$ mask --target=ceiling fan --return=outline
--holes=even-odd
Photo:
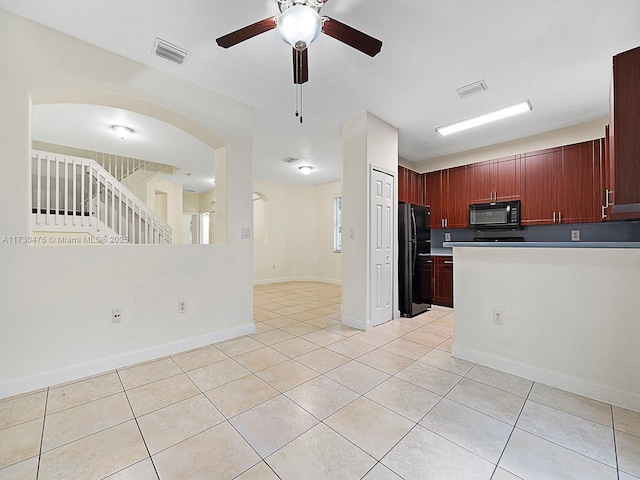
[[[216,41],[218,45],[224,48],[228,48],[260,34],[275,28],[283,40],[293,47],[293,72],[294,84],[300,86],[298,102],[301,111],[302,96],[301,85],[308,81],[308,47],[317,37],[320,31],[372,57],[379,53],[382,47],[381,41],[334,19],[326,16],[320,16],[321,7],[329,0],[277,0],[281,15],[270,17],[220,37]],[[302,124],[302,115],[296,110],[296,116],[300,116],[300,121]]]

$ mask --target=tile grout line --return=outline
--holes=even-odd
[[[236,417],[227,417],[215,404],[197,384],[189,377],[185,371],[184,373],[193,383],[200,393],[199,395],[203,395],[206,400],[216,409],[224,419],[224,421],[210,427],[202,431],[188,437],[162,450],[161,452],[166,450],[197,436],[218,426],[226,422],[229,426],[235,430],[238,434],[245,442],[256,454],[263,462],[264,460],[262,457],[255,449],[251,444],[236,428],[230,420],[230,419]],[[242,378],[246,378],[248,376],[252,375],[260,378],[251,371],[250,374],[235,380],[230,381],[225,383],[219,386],[226,385]],[[253,468],[261,462],[257,462],[257,463],[251,466],[246,470],[238,474],[235,478],[236,478],[249,470]],[[224,352],[230,359],[234,358]],[[260,403],[260,404],[264,403],[269,400],[265,400],[265,401]],[[245,412],[241,412],[235,416],[239,415]],[[268,464],[266,465],[273,471]],[[215,343],[211,345],[215,347]],[[235,362],[242,366],[239,362]],[[212,390],[219,387],[214,387]],[[279,392],[280,396],[283,394]],[[158,474],[157,469],[156,470],[156,474]],[[275,398],[278,396],[276,396],[271,398]],[[276,473],[276,476],[280,477]],[[179,365],[177,366],[182,369]],[[248,351],[244,353],[249,353]],[[157,452],[156,454],[161,453]],[[155,463],[154,466],[155,469]],[[218,362],[213,362],[216,363]],[[189,397],[192,398],[194,397]],[[180,402],[175,402],[178,403]],[[146,446],[146,441],[145,444]],[[159,479],[159,474],[158,477]]]
[[[492,475],[493,476],[499,467],[499,464],[505,452],[513,434],[515,432],[516,426],[518,422],[528,400],[532,390],[536,382],[532,382],[532,384],[526,396],[517,418],[515,422],[503,449],[495,465],[494,471]],[[517,476],[519,475],[513,474]]]
[[[45,405],[43,417],[42,435],[41,433],[40,447],[38,456],[38,460],[36,472],[36,480],[38,479],[40,472],[40,466],[41,462],[42,452],[44,437],[44,432],[47,414],[48,399],[50,387],[46,388]]]
[[[143,433],[139,424],[138,419],[134,411],[129,398],[126,390],[123,383],[118,370],[116,368],[116,375],[117,375],[128,403],[134,420],[142,439],[150,461],[153,467],[157,478],[160,478],[158,471],[150,451]],[[127,466],[125,469],[135,464]]]
[[[614,454],[616,465],[616,473],[618,480],[619,480],[620,476],[620,472],[618,458],[617,449],[616,432],[615,423],[615,419],[613,411],[613,405],[610,405],[611,411],[612,430],[613,440]]]

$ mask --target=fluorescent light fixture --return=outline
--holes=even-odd
[[[130,137],[134,132],[131,128],[121,125],[113,125],[112,128],[115,133],[123,140],[124,140]]]
[[[308,165],[304,165],[306,166],[302,166],[298,167],[300,172],[303,174],[307,175],[310,174],[313,169],[313,167]]]
[[[502,119],[532,110],[532,106],[528,100],[473,118],[436,128],[436,131],[443,136],[445,136]]]

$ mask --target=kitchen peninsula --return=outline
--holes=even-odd
[[[452,247],[454,259],[455,341],[452,352],[455,357],[471,361],[606,402],[640,411],[640,310],[637,303],[640,290],[640,242],[542,242],[494,243],[448,242],[443,247]]]

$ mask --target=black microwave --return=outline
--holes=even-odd
[[[520,228],[521,224],[521,204],[520,200],[511,201],[495,202],[469,205],[469,228],[478,230],[493,229],[503,229],[508,230]]]

